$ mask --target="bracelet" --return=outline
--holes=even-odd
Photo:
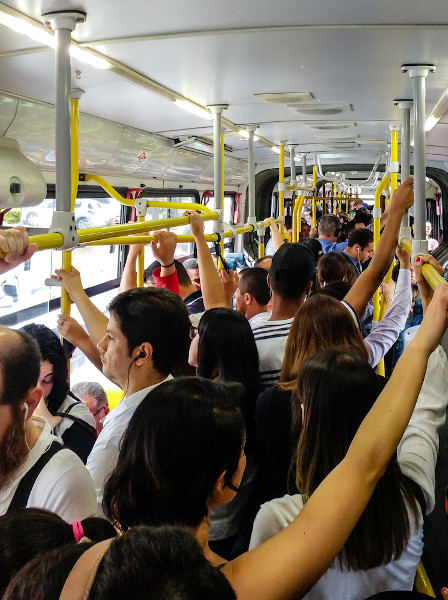
[[[174,264],[175,266],[175,261],[173,260],[174,261],[170,264],[165,266],[166,265],[161,265],[162,268],[169,268],[173,266]]]

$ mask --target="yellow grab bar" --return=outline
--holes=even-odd
[[[293,213],[292,223],[293,229],[292,242],[299,242],[299,236],[301,229],[301,213],[303,205],[305,198],[304,196],[298,196],[294,206]]]
[[[109,195],[117,200],[122,204],[129,206],[134,206],[134,200],[125,198],[118,193],[108,182],[101,177],[97,175],[93,174],[84,174],[84,181],[94,181],[100,185]]]
[[[422,273],[426,280],[433,290],[441,283],[446,283],[445,279],[441,276],[433,266],[429,264],[424,264],[422,268]],[[409,255],[411,255],[411,242],[409,239],[403,238],[399,242]]]
[[[427,575],[426,571],[421,561],[420,561],[417,567],[416,575],[415,580],[415,587],[416,591],[420,593],[425,594],[430,597],[436,598],[436,595]]]
[[[148,200],[147,205],[148,207],[161,208],[175,209],[184,210],[192,210],[204,212],[209,214],[213,212],[212,210],[205,206],[201,204],[197,203],[192,203],[172,202],[168,201]]]
[[[280,144],[279,149],[280,149],[279,160],[279,187],[283,187],[284,183],[284,161],[285,155],[284,148],[284,144]],[[284,217],[284,189],[280,189],[278,194],[279,198],[279,217]],[[284,228],[282,223],[279,229],[282,234]]]

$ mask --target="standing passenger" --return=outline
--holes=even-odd
[[[0,514],[19,508],[30,507],[43,508],[53,511],[67,521],[89,517],[96,512],[95,494],[91,478],[81,460],[70,450],[63,448],[58,439],[52,435],[50,425],[43,419],[32,416],[42,397],[42,390],[38,385],[41,357],[35,340],[25,332],[0,328]]]

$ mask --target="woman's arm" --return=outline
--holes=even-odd
[[[92,363],[96,367],[102,372],[102,365],[99,351],[97,347],[83,328],[74,318],[64,314],[59,314],[57,324],[58,331],[62,336],[75,346],[79,348]]]
[[[144,244],[130,244],[129,247],[127,256],[120,283],[119,289],[119,293],[132,289],[137,288],[137,280],[136,265],[138,257],[140,253],[144,248]]]
[[[406,210],[413,204],[413,178],[408,178],[394,193],[389,209],[386,225],[378,243],[375,253],[369,266],[357,279],[344,299],[352,306],[359,316],[361,317],[369,300],[382,281],[393,259],[395,249],[397,242],[397,238],[402,216]]]
[[[271,230],[271,235],[273,242],[274,249],[275,253],[284,243],[284,240],[276,222],[274,217],[270,217],[270,218],[266,220],[269,222],[269,226]]]
[[[261,545],[227,564],[223,570],[239,597],[245,600],[276,600],[302,597],[324,573],[342,548],[368,502],[377,482],[381,477],[402,436],[412,413],[424,376],[429,355],[438,344],[447,326],[448,284],[443,284],[435,291],[434,298],[416,335],[398,363],[388,383],[363,421],[349,448],[346,456],[336,468],[329,474],[312,495],[296,519],[280,533]]]
[[[411,277],[409,269],[400,269],[399,273],[394,297],[390,308],[381,321],[374,327],[369,335],[363,340],[369,352],[369,364],[374,368],[393,345],[396,341],[400,333],[404,328],[411,308],[412,302]]]

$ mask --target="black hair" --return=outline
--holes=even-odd
[[[196,377],[165,381],[149,392],[135,411],[121,441],[120,452],[116,467],[106,482],[104,489],[103,509],[108,519],[122,530],[141,524],[156,526],[166,524],[197,527],[208,514],[208,505],[216,482],[220,475],[225,472],[225,483],[234,490],[232,479],[238,468],[244,437],[244,425],[241,408],[244,391],[242,384],[215,382]]]
[[[304,423],[301,428],[296,455],[296,484],[306,502],[324,479],[343,459],[361,423],[375,402],[385,383],[384,378],[377,377],[367,362],[349,347],[322,350],[306,359],[299,368],[295,392],[293,396],[293,431],[297,430],[296,424],[302,420],[302,404],[305,416]],[[375,488],[365,509],[338,558],[342,567],[352,570],[365,570],[386,564],[400,557],[407,545],[410,534],[410,521],[412,517],[416,526],[418,513],[417,503],[409,480],[402,474],[395,454]]]
[[[362,250],[371,243],[373,243],[374,239],[373,232],[366,228],[361,229],[356,229],[352,231],[349,235],[348,240],[348,247],[352,247],[356,244],[360,246]]]
[[[313,254],[315,258],[316,266],[320,256],[322,256],[323,255],[322,246],[320,242],[317,238],[305,238],[300,242],[304,245],[309,249],[310,249]]]
[[[254,264],[254,268],[259,267],[259,266],[264,260],[268,259],[272,259],[274,257],[271,255],[266,255],[261,258],[257,259]],[[265,271],[268,269],[264,269]],[[261,266],[260,268],[262,268]]]
[[[312,292],[311,296],[319,295],[330,296],[340,301],[344,299],[348,292],[352,288],[351,284],[345,281],[334,281],[321,288],[316,290]]]
[[[172,292],[163,288],[135,288],[122,293],[115,297],[108,305],[108,309],[117,321],[121,332],[126,338],[130,355],[133,349],[140,344],[146,342],[151,343],[153,350],[152,358],[154,368],[159,374],[167,376],[185,358],[188,351],[190,323],[186,307],[180,297]]]
[[[190,532],[182,528],[165,526],[156,528],[152,527],[134,527],[113,542],[100,563],[88,600],[121,600],[125,598],[132,600],[215,600],[236,600],[236,595],[224,574],[209,563],[199,545]]]
[[[38,345],[34,339],[30,335],[23,331],[19,330],[9,331],[18,338],[10,342],[7,346],[0,349],[0,361],[1,379],[0,404],[6,404],[18,407],[21,400],[23,400],[28,390],[36,386],[39,378],[41,357]]]
[[[191,280],[183,264],[175,258],[174,265],[176,269],[179,284],[185,286],[191,285]],[[154,278],[153,274],[155,269],[161,267],[160,261],[155,261],[144,270],[144,281],[154,284]]]
[[[243,270],[240,274],[239,287],[241,294],[250,293],[254,297],[258,304],[263,306],[268,304],[271,296],[271,292],[267,282],[267,274],[266,270],[260,267],[254,267]]]
[[[69,392],[69,379],[67,361],[67,357],[58,337],[51,329],[41,324],[32,323],[22,327],[22,330],[32,336],[36,341],[39,347],[42,361],[48,361],[53,367],[53,387],[46,401],[49,412],[54,415],[58,412],[59,408]]]
[[[359,209],[355,215],[353,219],[354,224],[359,223],[365,224],[366,228],[371,224],[373,218],[371,213],[366,209]]]
[[[57,548],[37,557],[26,564],[12,579],[2,600],[59,600],[62,589],[69,574],[77,561],[88,548],[92,547],[91,543],[84,542],[77,544],[70,544]]]
[[[206,311],[199,322],[198,332],[199,338],[197,375],[209,379],[217,378],[221,381],[236,382],[244,385],[246,402],[243,407],[247,434],[247,443],[249,451],[253,449],[255,433],[255,407],[256,401],[263,388],[262,382],[259,370],[259,357],[252,330],[246,318],[239,312],[225,308],[216,308]]]
[[[11,579],[26,563],[48,551],[70,544],[75,545],[76,542],[72,526],[56,514],[43,509],[31,508],[25,508],[12,511],[0,517],[0,598],[1,598]],[[112,525],[104,519],[91,517],[80,522],[85,536],[95,543],[115,536],[116,532]]]
[[[284,218],[284,228],[291,230],[292,228],[292,215],[285,215]]]

